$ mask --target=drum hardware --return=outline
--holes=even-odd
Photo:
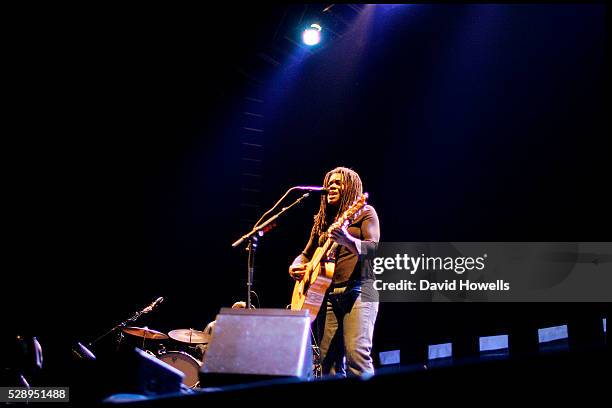
[[[165,340],[169,338],[166,334],[149,328],[145,326],[146,327],[125,327],[121,329],[123,333],[129,334],[133,336],[142,337],[143,339],[160,340]]]
[[[173,330],[167,334],[147,327],[128,326],[129,322],[134,322],[143,315],[150,312],[163,302],[164,298],[160,297],[146,307],[121,322],[94,340],[87,344],[91,349],[102,339],[113,333],[118,332],[117,345],[117,351],[119,351],[122,341],[125,336],[138,340],[140,348],[146,353],[166,363],[184,373],[183,387],[187,390],[191,391],[199,385],[199,372],[202,362],[195,357],[203,357],[207,345],[210,341],[212,335],[193,329],[181,329]],[[149,342],[159,342],[170,339],[179,343],[176,348],[184,348],[186,351],[168,350],[166,345],[158,343],[156,351],[154,347],[147,346]]]
[[[313,367],[313,377],[316,378],[321,378],[322,376],[322,366],[320,356],[320,349],[317,345],[312,345],[313,361],[312,359]]]
[[[210,341],[211,335],[205,332],[192,329],[177,329],[169,332],[168,334],[170,338],[176,342],[173,348],[177,351],[185,352],[195,358],[199,361],[203,361],[204,356],[207,346]]]
[[[149,328],[145,326],[146,327],[125,327],[121,329],[121,332],[137,338],[142,338],[142,342],[138,347],[155,357],[157,355],[148,349],[146,344],[147,340],[153,341],[158,340],[156,341],[166,340],[169,338],[166,334]]]
[[[193,347],[193,354],[191,353],[194,357],[200,361],[204,362],[204,358],[208,347],[208,344],[199,344]]]
[[[318,344],[318,338],[315,334],[311,327],[310,334],[311,332],[311,340],[312,344],[311,348],[312,352],[312,372],[313,378],[317,379],[322,377],[322,365],[320,348]],[[290,308],[291,304],[287,307]]]
[[[134,322],[142,315],[150,312],[163,302],[164,298],[160,297],[143,309],[138,311],[91,342],[86,344],[91,348],[102,339],[113,333],[118,331],[117,347],[118,351],[125,335],[138,340],[140,349],[186,374],[182,385],[187,389],[191,390],[199,385],[199,372],[202,362],[193,356],[203,357],[205,349],[211,338],[211,334],[192,329],[179,329],[173,330],[166,334],[156,330],[145,327],[128,326],[129,322]],[[185,347],[186,351],[168,350],[164,344],[159,344],[156,351],[146,347],[148,341],[162,341],[170,339],[180,343],[177,348]]]
[[[177,329],[169,332],[168,336],[174,340],[182,343],[191,344],[204,344],[209,343],[211,336],[201,331],[190,329]]]
[[[183,382],[184,385],[190,388],[196,388],[199,384],[199,371],[202,363],[188,353],[180,351],[167,351],[157,356],[157,358],[184,373],[185,375]]]

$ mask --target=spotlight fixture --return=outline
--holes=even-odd
[[[320,25],[315,23],[316,24],[311,24],[308,28],[304,30],[302,37],[304,44],[309,46],[313,46],[319,43],[321,39],[321,32],[322,28]]]

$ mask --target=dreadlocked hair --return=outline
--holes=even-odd
[[[326,173],[324,181],[324,187],[328,187],[330,178],[334,174],[338,173],[342,175],[344,188],[341,192],[341,200],[336,210],[334,221],[349,208],[352,203],[361,195],[363,191],[362,182],[359,176],[354,170],[344,167],[338,167]],[[322,194],[320,207],[318,212],[315,216],[313,231],[318,235],[323,234],[328,226],[326,225],[329,207],[328,206],[326,196]]]

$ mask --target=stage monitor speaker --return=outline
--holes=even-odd
[[[204,363],[200,371],[200,387],[225,385],[277,378],[286,378],[309,379],[312,374],[312,357],[310,319],[307,311],[294,311],[283,309],[261,309],[253,310],[223,308],[217,316],[212,338],[204,358]]]
[[[119,390],[125,392],[133,392],[146,395],[160,395],[179,392],[185,376],[182,372],[158,359],[154,357],[146,352],[136,348],[132,354],[127,355],[123,366],[118,368],[123,372],[114,374],[123,378],[121,386],[126,388]]]

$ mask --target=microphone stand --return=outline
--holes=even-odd
[[[153,309],[150,310],[151,304],[142,310],[135,312],[134,314],[115,326],[88,344],[89,347],[94,348],[95,344],[102,339],[116,330],[122,328],[126,326],[128,322],[133,322],[137,320],[141,315],[149,312]],[[123,335],[121,332],[118,342],[117,346],[119,349]]]
[[[279,212],[260,225],[255,225],[251,231],[244,235],[232,244],[232,247],[236,247],[248,240],[248,243],[246,249],[248,252],[247,269],[248,267],[247,284],[247,304],[246,309],[251,310],[251,289],[253,284],[254,270],[254,258],[257,245],[258,235],[262,236],[267,232],[274,228],[273,222],[281,216],[287,211],[307,198],[311,194],[307,192],[300,197],[287,207],[283,207]],[[289,192],[296,188],[290,188],[281,199],[282,200]],[[266,213],[266,214],[275,208],[279,202]]]

